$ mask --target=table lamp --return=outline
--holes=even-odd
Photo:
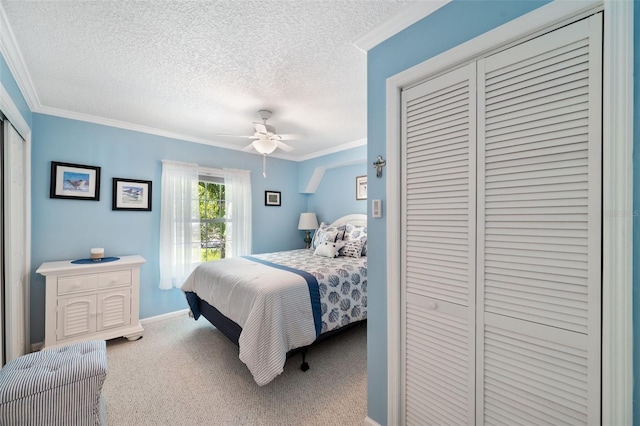
[[[317,218],[315,213],[301,213],[300,216],[298,227],[299,230],[306,230],[306,235],[304,239],[305,244],[307,249],[310,248],[311,243],[312,239],[311,240],[310,230],[314,230],[318,228],[318,223]]]

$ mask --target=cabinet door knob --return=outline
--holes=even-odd
[[[436,310],[437,308],[438,307],[436,302],[430,301],[428,303],[427,301],[426,307],[431,310]]]

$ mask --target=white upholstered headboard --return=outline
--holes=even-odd
[[[346,215],[335,220],[331,225],[336,227],[345,225],[348,223],[359,226],[367,226],[367,214],[349,214],[351,215]]]

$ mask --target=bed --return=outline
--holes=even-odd
[[[322,223],[315,233],[311,248],[230,258],[201,264],[191,274],[182,287],[194,318],[204,317],[239,347],[239,357],[247,366],[257,384],[263,386],[282,373],[287,357],[298,352],[303,352],[302,370],[309,369],[304,357],[308,347],[352,326],[362,324],[367,319],[367,252],[366,215],[354,214],[344,216],[330,224]]]

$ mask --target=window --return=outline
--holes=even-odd
[[[162,160],[161,210],[160,231],[160,276],[159,289],[169,289],[181,286],[196,266],[205,261],[246,255],[251,252],[251,185],[250,172],[245,170],[202,168],[196,164]]]
[[[224,178],[204,175],[199,175],[199,207],[200,221],[201,259],[203,262],[221,259],[226,257],[226,234],[228,219],[226,216],[226,200]]]

